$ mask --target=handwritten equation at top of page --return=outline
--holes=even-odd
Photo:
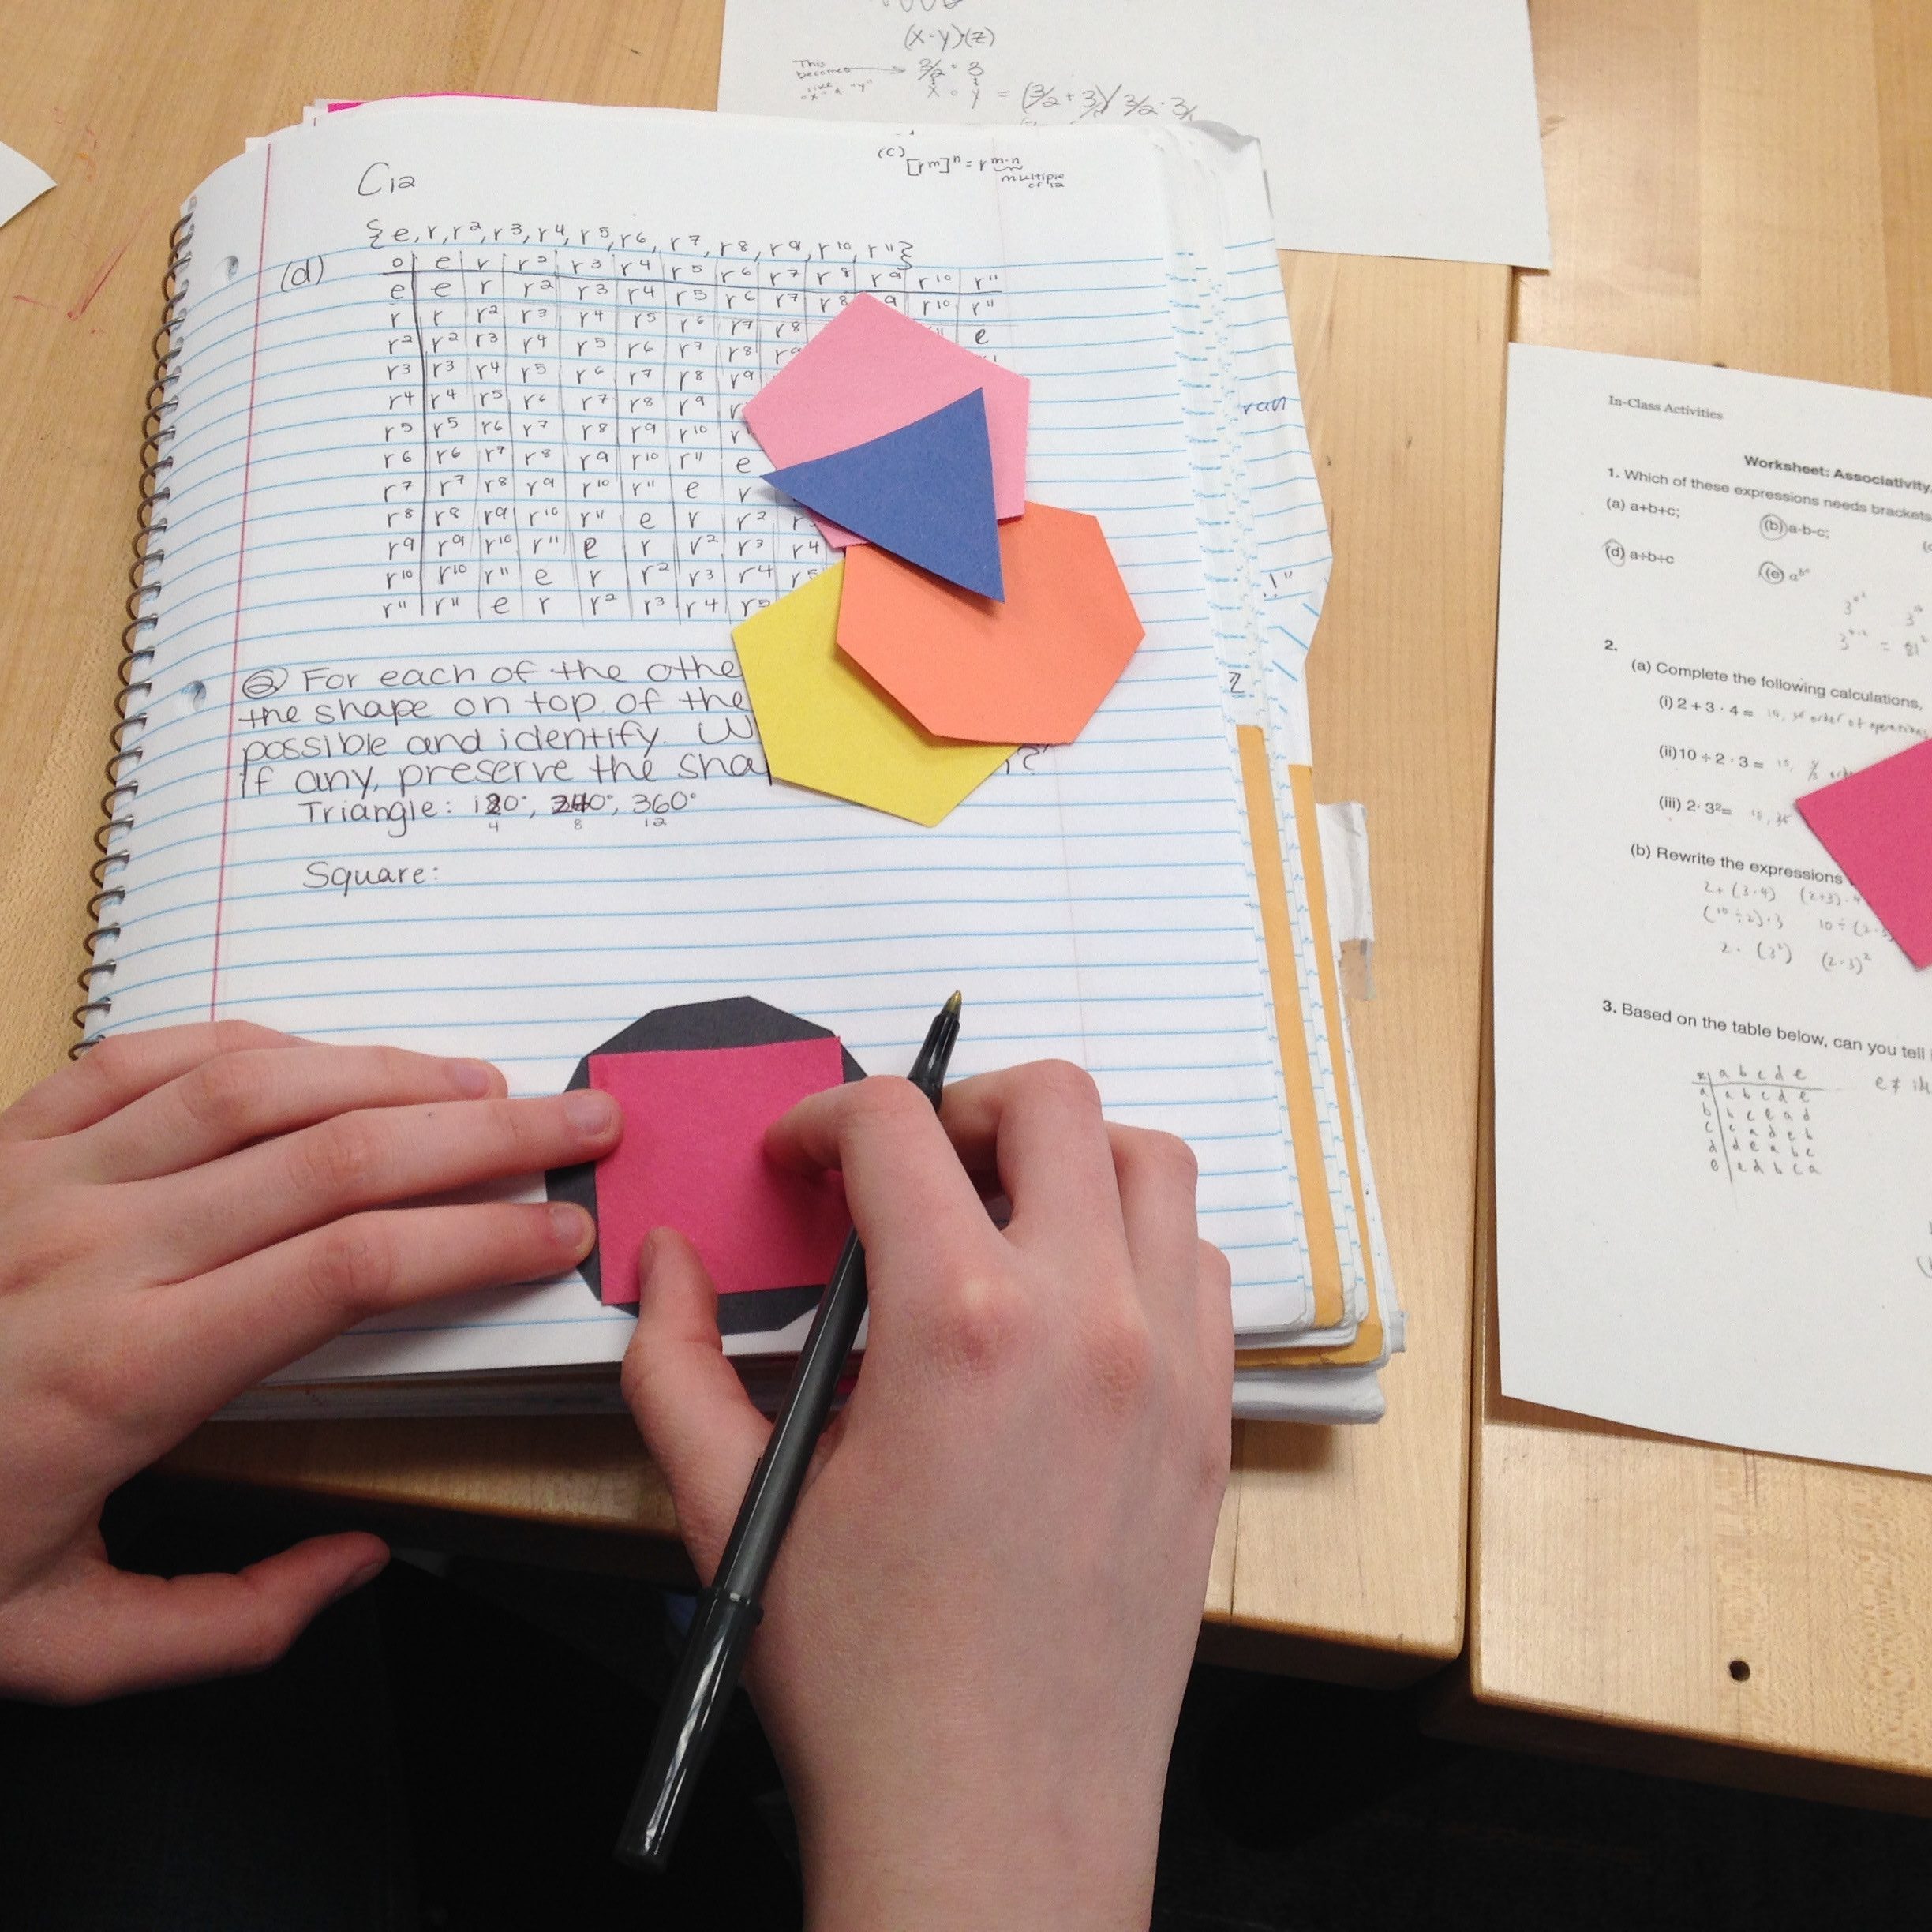
[[[1932,402],[1689,365],[1521,346],[1511,351],[1497,719],[1494,922],[1499,1275],[1504,1392],[1634,1425],[1756,1448],[1924,1471],[1932,1458],[1932,976],[1917,972],[1794,809],[1796,798],[1932,733]]]
[[[1193,0],[1181,17],[1163,0],[728,0],[719,85],[721,110],[902,122],[1089,123],[1218,122],[1260,137],[1267,159],[1278,245],[1290,249],[1492,261],[1547,268],[1551,259],[1525,0],[1434,0],[1425,8],[1395,1]]]

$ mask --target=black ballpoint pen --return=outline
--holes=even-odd
[[[743,1658],[762,1614],[761,1594],[792,1515],[813,1452],[826,1421],[868,1301],[863,1252],[855,1230],[846,1240],[801,1350],[767,1445],[753,1473],[712,1584],[701,1593],[676,1674],[665,1699],[644,1769],[615,1849],[620,1860],[661,1870],[669,1856],[687,1804],[739,1676]],[[909,1077],[937,1109],[945,1073],[959,1032],[962,996],[955,991],[929,1028]]]

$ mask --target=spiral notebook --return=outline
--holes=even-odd
[[[519,1091],[556,1091],[594,1045],[653,1009],[747,994],[833,1030],[864,1068],[900,1070],[938,998],[963,986],[972,1017],[955,1073],[1057,1054],[1088,1066],[1114,1116],[1181,1133],[1200,1156],[1203,1228],[1232,1261],[1246,1393],[1257,1408],[1371,1414],[1374,1370],[1398,1342],[1327,927],[1300,671],[1326,576],[1327,545],[1253,146],[1191,129],[905,133],[651,110],[444,98],[318,107],[202,183],[178,226],[146,432],[141,528],[81,1023],[87,1042],[125,1028],[238,1016],[328,1040],[408,1042],[494,1059]],[[823,320],[866,292],[1031,378],[1030,496],[1099,515],[1148,631],[1126,676],[1075,745],[1023,751],[936,829],[923,829],[769,781],[732,653],[731,627],[826,567],[822,537],[766,484],[742,406]],[[250,1399],[342,1410],[605,1399],[631,1324],[571,1275],[359,1328]],[[733,1338],[752,1378],[797,1339],[788,1330]]]

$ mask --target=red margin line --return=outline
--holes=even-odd
[[[260,227],[242,489],[238,522],[236,587],[230,673],[223,793],[211,964],[209,1020],[217,1017],[219,966],[225,890],[225,869],[233,789],[233,754],[243,611],[249,494],[252,476],[252,438],[255,411],[262,302],[266,274],[266,234],[273,150],[271,143],[264,148],[264,189]]]

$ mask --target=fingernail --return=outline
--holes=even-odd
[[[581,1089],[565,1096],[565,1112],[571,1126],[587,1136],[603,1137],[616,1129],[620,1118],[616,1104],[609,1095],[593,1089]]]
[[[640,1288],[649,1280],[654,1269],[659,1244],[660,1231],[654,1228],[647,1232],[640,1247],[638,1266],[638,1279]]]
[[[468,1097],[482,1098],[492,1092],[495,1084],[494,1069],[485,1062],[475,1060],[460,1060],[450,1062],[450,1076],[458,1090]]]
[[[579,1259],[587,1254],[595,1239],[595,1225],[590,1215],[580,1207],[563,1203],[551,1204],[549,1211],[552,1235],[559,1247]]]
[[[368,1563],[352,1574],[335,1591],[330,1601],[339,1601],[373,1581],[387,1566],[388,1556],[386,1552],[382,1557]]]

